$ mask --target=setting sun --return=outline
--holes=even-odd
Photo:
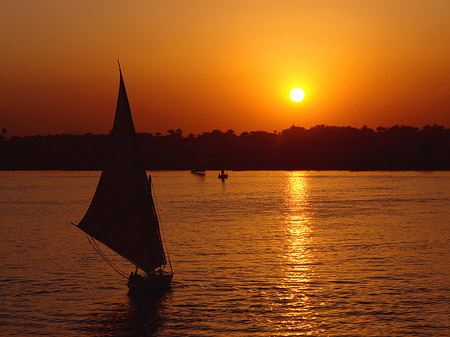
[[[303,100],[305,95],[304,91],[300,88],[295,88],[290,91],[290,96],[291,100],[295,102],[299,102]]]

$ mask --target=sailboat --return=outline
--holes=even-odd
[[[162,239],[158,217],[152,195],[151,182],[151,176],[147,176],[136,135],[121,69],[119,63],[120,84],[113,128],[109,136],[109,145],[105,158],[105,162],[97,188],[87,212],[76,227],[87,233],[90,240],[100,254],[95,240],[99,241],[133,264],[136,272],[131,271],[127,284],[130,292],[159,291],[169,287],[173,276],[173,272],[170,260],[166,255]],[[145,273],[139,275],[139,269]],[[128,276],[122,272],[122,276]]]
[[[224,172],[226,171],[222,169],[220,173],[218,174],[218,178],[223,180],[228,178],[228,173]]]

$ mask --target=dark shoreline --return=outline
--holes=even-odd
[[[149,170],[184,170],[199,169],[216,170],[225,169],[238,171],[259,170],[299,170],[390,171],[443,171],[450,170],[450,130],[438,125],[426,126],[421,129],[407,126],[380,127],[376,129],[317,125],[309,129],[294,126],[280,132],[252,131],[236,135],[232,129],[225,132],[217,130],[196,135],[183,136],[182,130],[168,130],[166,135],[159,134],[141,133],[137,135],[143,157],[145,168]],[[109,136],[88,134],[82,135],[62,134],[45,136],[10,137],[0,136],[0,170],[53,170],[76,171],[96,171],[101,170],[108,147]]]

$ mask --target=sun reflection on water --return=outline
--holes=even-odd
[[[311,215],[309,190],[307,173],[301,172],[289,172],[286,192],[285,207],[285,232],[287,247],[284,258],[286,259],[286,272],[289,279],[296,282],[308,282],[310,277],[310,265],[312,261],[311,253],[309,249],[311,238],[311,228],[309,220]]]
[[[287,336],[315,333],[319,332],[319,322],[316,323],[316,319],[314,307],[321,304],[314,302],[314,294],[317,290],[313,284],[315,260],[311,249],[313,238],[312,227],[310,221],[312,213],[310,202],[310,190],[308,172],[288,172],[284,205],[285,214],[284,218],[285,244],[284,254],[281,259],[285,261],[282,270],[282,278],[276,293],[278,310],[282,315],[281,323],[278,329],[282,335]]]

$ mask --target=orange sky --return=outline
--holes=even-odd
[[[184,133],[234,129],[237,133],[256,130],[280,131],[293,125],[309,127],[319,124],[360,127],[366,125],[373,127],[400,124],[420,127],[436,123],[450,128],[450,0],[347,1],[257,0],[221,1],[173,0],[159,1],[137,0],[78,0],[0,1],[1,72],[0,83],[0,127],[8,128],[8,135],[22,135],[72,133],[105,133],[111,129],[119,82],[116,59],[120,58],[137,132],[165,132],[169,129],[181,128]],[[289,90],[294,87],[302,87],[306,94],[305,100],[297,104],[289,100]]]

